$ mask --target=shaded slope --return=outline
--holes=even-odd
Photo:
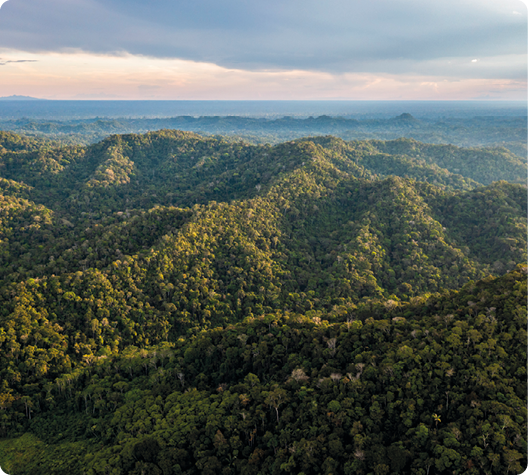
[[[418,142],[412,139],[399,139],[385,142],[379,141],[372,141],[372,145],[379,151],[393,155],[402,155],[423,160],[428,163],[433,163],[452,172],[457,173],[484,184],[490,184],[494,181],[503,180],[518,183],[526,183],[526,161],[503,148],[486,149],[482,148],[462,148],[451,145],[434,145]]]
[[[520,262],[519,257],[525,255],[526,245],[526,215],[527,211],[526,188],[504,182],[497,182],[489,187],[477,189],[469,192],[451,196],[440,197],[431,203],[440,222],[448,229],[448,233],[460,247],[467,246],[469,255],[483,263],[491,265],[492,272],[502,273],[507,267],[511,268],[514,261]]]
[[[392,175],[411,178],[452,189],[464,189],[469,190],[481,185],[466,174],[459,174],[460,170],[449,170],[440,166],[433,161],[424,159],[423,157],[400,154],[392,154],[381,151],[374,145],[377,141],[345,142],[341,138],[331,137],[319,137],[300,140],[305,141],[310,140],[320,145],[331,152],[335,156],[334,163],[339,168],[345,163],[351,162],[365,169],[376,176],[383,177]]]

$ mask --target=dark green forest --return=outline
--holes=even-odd
[[[413,139],[347,141],[333,136],[308,137],[271,145],[170,130],[142,134],[113,135],[91,145],[66,144],[0,131],[0,466],[10,474],[320,474],[514,474],[526,467],[526,214],[526,160],[505,148],[468,148],[419,142]]]

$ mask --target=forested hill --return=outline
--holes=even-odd
[[[280,118],[255,118],[239,116],[206,116],[202,117],[184,116],[161,118],[123,118],[110,119],[34,120],[25,118],[10,120],[0,120],[0,129],[18,133],[55,139],[70,143],[97,143],[112,134],[142,133],[162,129],[178,129],[205,134],[216,134],[232,138],[240,137],[256,143],[278,143],[308,136],[333,135],[348,140],[360,140],[375,139],[392,140],[402,137],[413,138],[427,143],[450,144],[467,147],[504,146],[521,157],[526,156],[526,114],[517,116],[488,116],[459,118],[447,117],[434,119],[422,117],[418,119],[406,112],[395,117],[383,119],[359,119],[324,115],[317,117],[304,118],[287,116]]]
[[[191,133],[166,130],[142,135],[116,135],[90,147],[66,146],[0,132],[0,437],[0,463],[25,444],[33,458],[16,464],[17,473],[73,473],[82,461],[88,443],[91,453],[89,473],[141,473],[214,473],[218,464],[229,473],[257,473],[248,466],[268,459],[271,473],[295,472],[316,473],[409,473],[418,448],[411,449],[412,429],[423,434],[422,465],[443,474],[453,465],[498,474],[515,468],[525,440],[521,434],[508,445],[501,443],[493,425],[484,432],[485,444],[461,448],[452,441],[444,443],[445,455],[435,449],[442,426],[423,415],[428,411],[443,416],[438,397],[422,410],[420,386],[398,386],[397,379],[415,368],[439,394],[451,391],[451,377],[469,361],[484,372],[496,364],[504,366],[503,382],[489,389],[486,400],[503,406],[478,410],[466,431],[480,430],[489,413],[510,418],[501,431],[507,439],[525,416],[517,409],[524,396],[518,391],[523,355],[518,343],[526,295],[522,268],[494,281],[526,260],[526,163],[502,149],[484,151],[422,144],[413,140],[348,142],[328,136],[268,146],[206,138]],[[387,450],[373,466],[379,447],[396,446],[391,434],[398,424],[382,427],[380,418],[363,419],[370,403],[386,412],[390,400],[373,388],[352,399],[346,432],[353,439],[333,438],[315,415],[313,438],[283,435],[278,406],[268,394],[291,391],[283,386],[293,379],[308,392],[291,409],[293,415],[304,399],[317,407],[324,383],[304,384],[304,377],[350,373],[349,381],[359,379],[354,365],[377,361],[356,355],[375,351],[379,361],[402,347],[423,349],[413,330],[425,332],[438,343],[448,338],[461,340],[450,368],[436,365],[450,360],[430,341],[432,350],[427,369],[421,355],[409,369],[400,368],[391,393],[399,415],[404,406],[419,414],[408,419],[409,441]],[[178,447],[172,421],[133,430],[118,425],[119,411],[131,411],[153,381],[165,386],[152,397],[183,398],[181,411],[193,415],[199,404],[221,404],[227,386],[249,384],[247,391],[227,389],[244,408],[254,397],[250,388],[258,387],[263,399],[258,403],[276,412],[276,428],[255,405],[257,423],[231,433],[240,442],[231,442],[220,425],[203,437],[187,427],[201,441],[191,448]],[[192,347],[201,337],[242,340],[258,334],[264,324],[272,340],[256,339],[253,354],[278,354],[288,373],[274,376],[269,364],[228,376],[211,376],[217,369],[201,366],[217,353]],[[308,340],[337,341],[355,327],[358,336],[342,347],[341,362],[308,366],[290,357],[288,344],[274,338],[295,321]],[[54,471],[37,472],[32,460],[44,460],[41,446],[30,434],[44,440],[42,428],[56,425],[47,442],[54,440],[61,460]],[[454,409],[469,397],[481,404],[483,381],[466,386],[457,380]],[[380,324],[389,346],[377,348],[359,329],[373,319]],[[313,466],[297,469],[295,451],[316,441]],[[126,355],[144,362],[144,376],[131,367],[126,378],[119,368]],[[468,439],[450,409],[451,430],[457,441]],[[363,455],[345,461],[336,456],[348,444]],[[55,420],[61,407],[75,428],[73,432]],[[168,357],[173,365],[167,376],[157,372]],[[249,372],[269,386],[248,383]],[[416,328],[397,326],[407,318],[416,323]],[[232,354],[231,344],[221,343],[223,355]],[[196,387],[196,400],[182,391]],[[479,292],[483,286],[493,288],[489,297]],[[334,387],[332,401],[344,406]],[[194,370],[198,379],[182,383]],[[307,345],[303,355],[320,351]],[[339,415],[336,404],[324,411]],[[185,350],[173,361],[175,348]],[[497,344],[509,332],[509,343]],[[110,378],[108,367],[118,372]]]
[[[521,473],[526,464],[526,266],[502,277],[469,284],[462,289],[401,305],[390,300],[350,314],[345,323],[335,323],[294,312],[280,312],[247,319],[243,323],[201,332],[195,339],[181,339],[149,348],[128,347],[125,351],[86,359],[86,364],[73,370],[68,364],[57,373],[36,367],[28,379],[23,398],[3,394],[3,429],[11,438],[0,440],[1,467],[16,475],[87,473],[92,474],[250,474],[273,473],[382,474]],[[50,327],[42,336],[55,351],[65,346],[64,340],[53,338]],[[21,412],[15,423],[9,420],[17,409]],[[21,356],[15,349],[10,357]]]

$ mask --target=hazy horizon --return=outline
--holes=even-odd
[[[418,118],[432,119],[445,117],[456,118],[466,118],[484,115],[503,116],[526,116],[527,104],[522,101],[348,101],[341,100],[325,101],[250,100],[244,101],[218,100],[190,100],[186,101],[156,100],[0,100],[0,117],[4,120],[30,119],[39,120],[62,120],[103,118],[107,119],[130,118],[164,118],[182,116],[236,116],[262,118],[276,118],[286,116],[301,118],[325,115],[361,119],[385,119],[397,116],[403,113],[409,113]]]

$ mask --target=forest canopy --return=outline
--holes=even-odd
[[[478,149],[419,142],[413,139],[348,141],[331,136],[303,138],[274,145],[260,145],[172,130],[112,136],[92,145],[65,144],[0,131],[0,466],[10,474],[100,474],[297,473],[370,474],[519,473],[526,464],[526,161],[505,148]]]

